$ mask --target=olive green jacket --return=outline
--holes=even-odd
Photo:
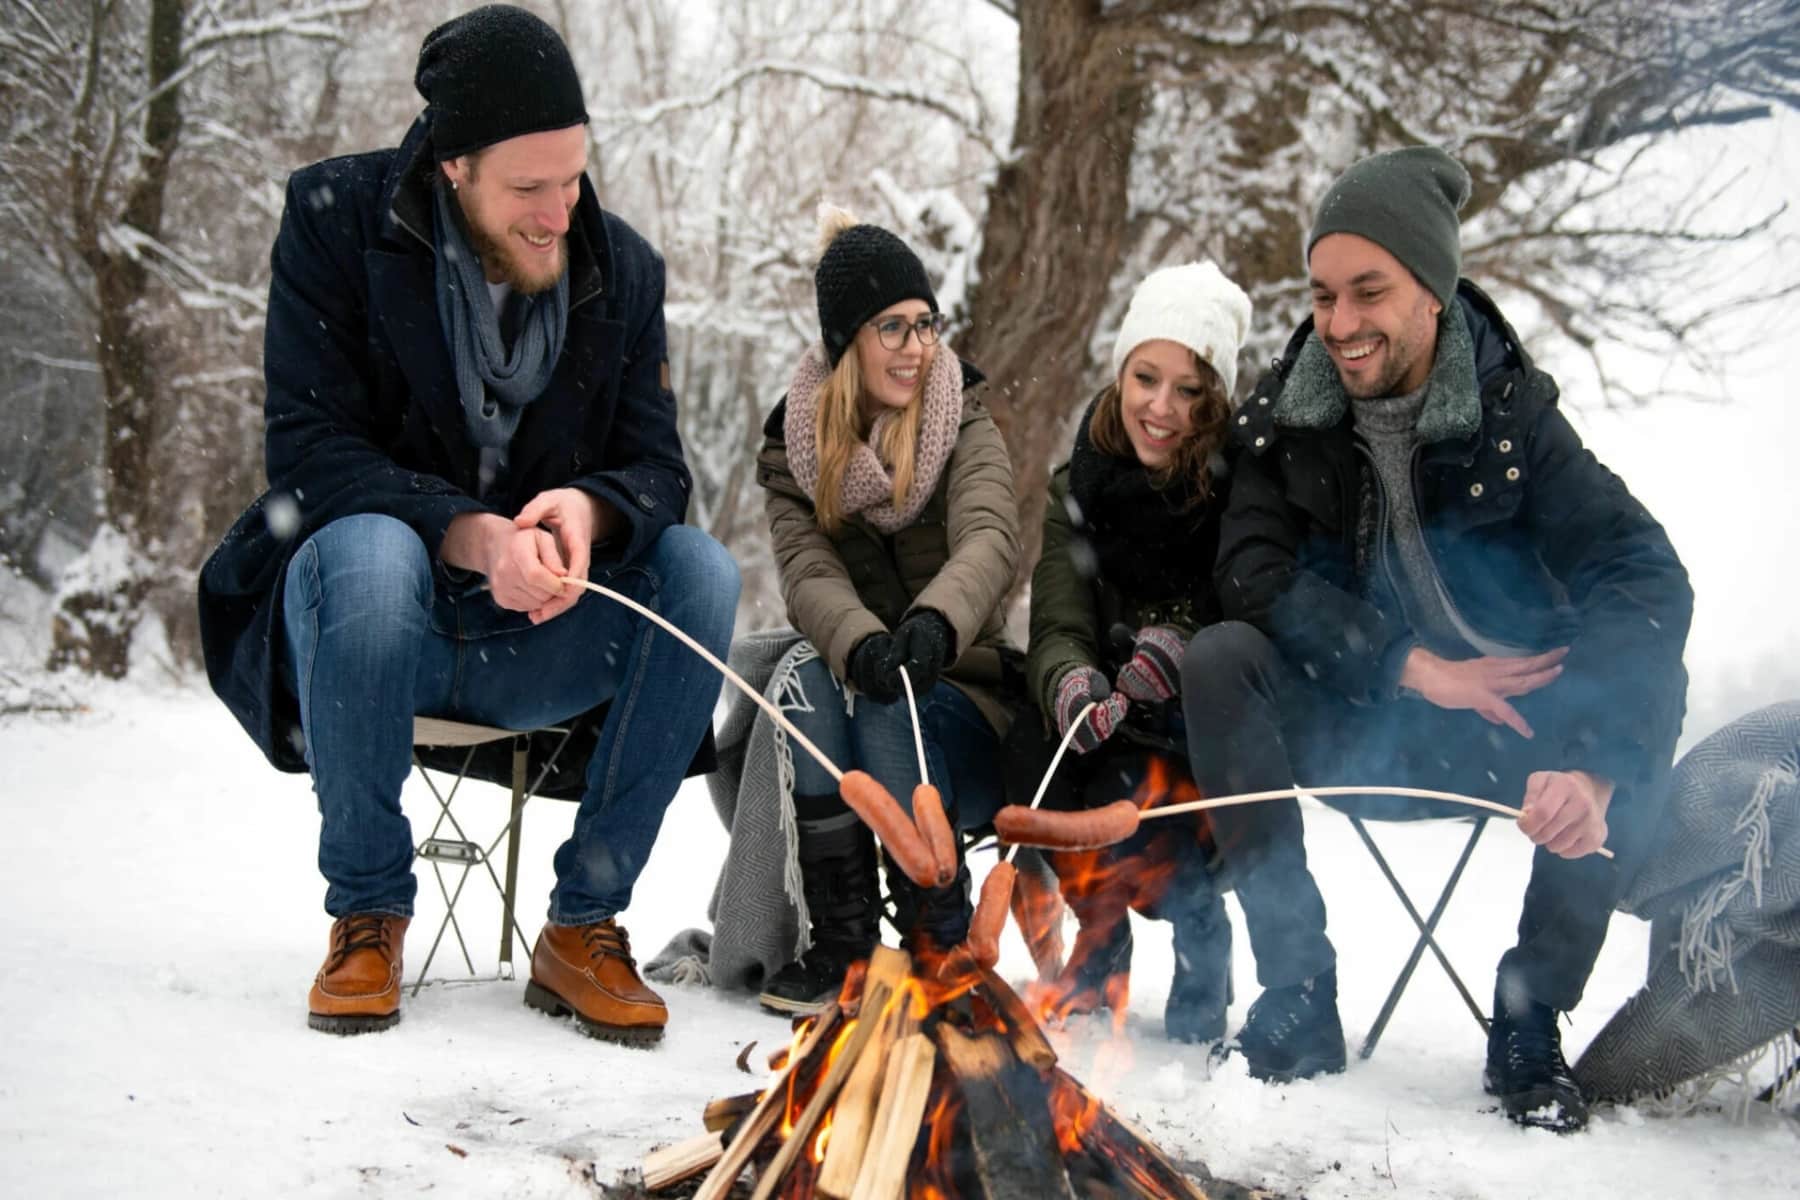
[[[834,537],[819,528],[814,506],[789,469],[783,426],[785,397],[767,419],[757,468],[789,622],[813,644],[838,680],[846,680],[850,652],[867,635],[892,630],[909,611],[924,607],[942,614],[954,631],[957,657],[943,675],[972,699],[998,733],[1005,733],[1010,710],[1001,692],[1001,652],[1015,653],[1004,640],[1002,603],[1016,571],[1020,553],[1017,507],[1009,456],[1000,433],[980,398],[981,375],[965,365],[964,405],[957,440],[933,495],[914,523],[890,536],[857,515],[847,519]]]
[[[1032,575],[1028,652],[1025,669],[1029,693],[1048,722],[1055,711],[1056,689],[1064,674],[1073,667],[1090,665],[1112,680],[1124,659],[1104,642],[1105,631],[1119,623],[1134,631],[1149,625],[1171,625],[1191,635],[1202,625],[1190,600],[1132,597],[1098,579],[1092,550],[1078,545],[1068,503],[1070,465],[1065,463],[1053,472],[1045,515],[1041,556]],[[1170,547],[1170,553],[1181,553],[1181,547]]]

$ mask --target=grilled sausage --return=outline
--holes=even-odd
[[[1077,811],[1050,811],[1015,805],[1003,807],[993,820],[996,831],[1003,842],[1063,850],[1098,849],[1124,840],[1137,832],[1140,812],[1131,800],[1123,799],[1096,809]]]
[[[937,887],[938,868],[935,857],[916,827],[888,790],[871,776],[859,769],[844,773],[839,785],[840,794],[844,801],[871,830],[908,877],[921,887]]]
[[[1003,861],[997,864],[984,879],[978,903],[970,923],[967,940],[973,958],[982,967],[991,969],[996,965],[999,955],[998,940],[1004,928],[1017,871],[1011,863]]]
[[[927,783],[921,783],[915,787],[913,795],[913,820],[934,861],[936,869],[936,887],[947,886],[955,879],[958,867],[956,852],[956,836],[948,820],[939,791],[936,787]]]

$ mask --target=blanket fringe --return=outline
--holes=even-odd
[[[1733,833],[1745,836],[1745,848],[1741,868],[1714,883],[1689,905],[1683,915],[1679,945],[1680,967],[1692,991],[1728,989],[1735,993],[1738,987],[1733,968],[1734,946],[1733,932],[1724,917],[1736,896],[1749,887],[1756,906],[1761,907],[1763,870],[1772,863],[1770,804],[1779,788],[1800,781],[1791,755],[1762,774],[1747,804],[1734,821]]]
[[[811,947],[810,913],[805,899],[798,847],[798,823],[794,800],[795,774],[792,744],[785,730],[777,723],[772,731],[777,765],[779,805],[779,824],[786,842],[782,883],[785,895],[796,911],[798,926],[793,956],[798,959]],[[811,643],[802,641],[791,655],[787,671],[774,688],[774,702],[783,713],[811,713],[814,709],[798,676],[798,667],[819,657]]]

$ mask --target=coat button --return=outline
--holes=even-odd
[[[1507,470],[1506,474],[1506,478],[1510,481],[1516,482],[1520,478],[1521,472],[1517,467],[1512,467]]]
[[[1513,444],[1510,439],[1502,439],[1498,444],[1498,450],[1502,453],[1510,453],[1513,448]]]
[[[1478,498],[1484,494],[1484,485],[1478,482],[1471,485],[1469,491],[1470,497]]]
[[[656,501],[649,493],[638,493],[637,500],[640,506],[646,511],[653,511],[656,506]]]
[[[1265,445],[1266,441],[1266,438],[1262,436],[1257,436],[1254,441],[1254,445],[1259,448]]]
[[[1258,402],[1260,406],[1267,406],[1269,402],[1269,396],[1260,396]]]
[[[1248,424],[1249,418],[1247,415],[1240,415],[1238,419],[1238,425],[1243,426]]]

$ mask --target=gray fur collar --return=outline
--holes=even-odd
[[[1416,428],[1422,443],[1470,437],[1480,429],[1481,406],[1472,339],[1461,302],[1450,305],[1447,316],[1440,319],[1437,353],[1427,385],[1427,396]],[[1309,334],[1288,376],[1272,416],[1278,425],[1325,430],[1342,420],[1349,401],[1337,371],[1315,330]]]

